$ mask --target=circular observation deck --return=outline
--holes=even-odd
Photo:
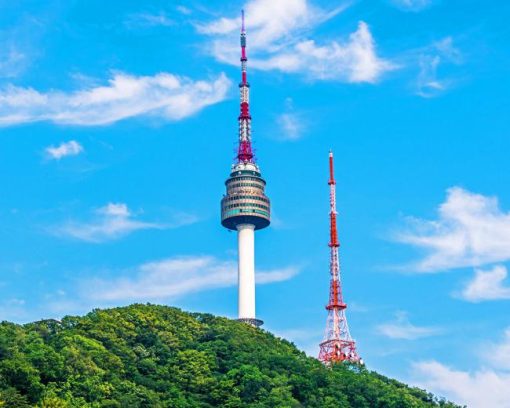
[[[255,230],[263,229],[270,224],[270,201],[264,192],[266,183],[256,165],[250,163],[246,164],[238,164],[234,166],[229,178],[225,182],[227,191],[221,202],[221,222],[223,226],[231,230],[236,230],[238,225],[245,224],[250,224],[255,226]]]

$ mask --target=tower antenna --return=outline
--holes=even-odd
[[[334,169],[333,154],[330,150],[329,155],[329,179],[328,183],[330,191],[330,240],[329,244],[330,250],[330,280],[329,301],[326,307],[328,315],[324,340],[320,344],[319,360],[327,364],[338,362],[347,361],[357,363],[363,363],[357,353],[355,341],[351,337],[348,326],[345,311],[347,307],[343,299],[340,270],[339,253],[340,243],[338,239],[337,228],[336,193],[336,182],[334,176]]]
[[[247,64],[246,41],[245,19],[244,10],[242,10],[241,13],[242,20],[240,37],[241,53],[241,81],[239,85],[240,91],[240,114],[238,118],[239,124],[239,140],[237,156],[238,163],[243,163],[254,162],[254,156],[251,141],[251,116],[249,110],[249,84],[247,80]]]

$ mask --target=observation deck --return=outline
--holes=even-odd
[[[266,228],[270,223],[270,200],[265,194],[265,188],[266,182],[261,176],[260,170],[256,164],[252,163],[239,163],[232,166],[232,170],[230,176],[225,183],[227,191],[221,201],[221,222],[224,227],[231,230],[237,230],[237,226],[243,224],[249,224],[254,225],[255,230]]]

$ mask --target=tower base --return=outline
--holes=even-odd
[[[330,364],[336,362],[343,362],[345,361],[353,363],[359,363],[363,364],[361,360],[356,351],[355,342],[352,340],[331,339],[323,341],[320,345],[320,349],[319,360],[326,364]]]
[[[262,320],[254,318],[239,318],[236,320],[250,325],[251,325],[255,327],[260,327],[264,323]]]

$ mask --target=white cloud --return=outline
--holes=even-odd
[[[246,3],[244,7],[246,18],[246,25],[252,44],[249,49],[261,49],[267,46],[273,46],[275,42],[291,34],[300,29],[310,28],[324,20],[329,18],[346,8],[345,6],[328,13],[312,5],[306,0],[281,0],[276,2],[269,0],[251,0]],[[237,13],[233,18],[220,18],[208,24],[197,26],[199,31],[206,34],[223,35],[240,31],[240,17]]]
[[[192,14],[192,10],[191,9],[181,5],[180,5],[176,7],[176,10],[180,13],[184,15],[188,15]]]
[[[428,254],[421,260],[409,267],[424,272],[432,272],[462,267],[479,266],[490,263],[506,261],[510,259],[510,213],[501,211],[497,197],[489,197],[473,193],[458,187],[454,187],[447,190],[447,200],[439,206],[437,220],[432,221],[410,218],[407,230],[396,234],[395,239],[399,241],[425,250]]]
[[[277,270],[263,271],[257,272],[256,276],[256,280],[258,284],[264,284],[283,281],[288,280],[295,276],[298,272],[298,269],[295,267],[285,267],[287,268],[275,269]]]
[[[425,337],[427,337],[439,334],[442,331],[436,327],[422,327],[411,324],[408,319],[407,313],[403,312],[396,313],[396,320],[392,322],[382,324],[377,326],[376,328],[379,333],[387,337],[394,339],[398,339],[413,340]]]
[[[0,302],[0,313],[2,317],[1,320],[17,321],[24,320],[28,316],[28,312],[25,300],[17,298],[13,298],[9,299],[6,299]]]
[[[437,55],[421,55],[419,61],[420,70],[417,81],[417,94],[423,97],[431,97],[435,96],[445,89],[446,85],[437,79],[437,69],[442,59]]]
[[[14,77],[18,75],[24,68],[26,64],[27,59],[24,53],[21,52],[16,48],[12,46],[6,47],[5,42],[0,50],[0,77]]]
[[[445,78],[439,79],[438,70],[441,64],[449,63],[458,64],[462,64],[462,55],[459,49],[453,45],[453,39],[450,37],[446,37],[441,40],[434,43],[429,47],[419,57],[419,64],[420,70],[418,76],[416,87],[416,93],[420,96],[427,98],[438,96],[452,85],[454,81],[450,78]]]
[[[481,357],[487,362],[491,364],[494,368],[506,371],[510,371],[510,326],[505,330],[502,342],[498,343],[492,343],[487,345],[482,349],[486,350]]]
[[[132,214],[131,213],[125,203],[108,203],[107,205],[99,209],[98,210],[99,213],[104,214],[108,216],[113,216],[128,217]]]
[[[366,23],[360,22],[356,31],[351,33],[347,41],[329,41],[320,45],[314,40],[305,37],[304,33],[312,30],[317,26],[345,9],[347,4],[328,12],[312,5],[306,0],[287,0],[283,1],[263,0],[251,0],[246,5],[247,25],[249,46],[248,50],[251,67],[263,70],[278,70],[283,72],[301,74],[312,80],[327,80],[349,82],[376,82],[385,72],[397,68],[394,64],[377,56],[375,42]],[[233,41],[233,33],[239,32],[239,17],[233,18],[221,18],[209,24],[197,27],[200,32],[213,36],[210,48],[213,54],[219,61],[230,64],[238,64],[239,56],[239,48]]]
[[[457,403],[465,404],[471,408],[476,408],[497,407],[501,408],[510,407],[510,374],[487,369],[481,369],[474,372],[470,372],[453,369],[436,361],[417,362],[413,366],[413,370],[416,384],[437,394],[443,395]]]
[[[284,112],[277,116],[277,123],[281,130],[279,137],[284,140],[294,141],[300,139],[303,133],[304,129],[304,122],[301,114],[295,112],[293,106],[293,102],[291,98],[287,98],[285,104],[285,108]]]
[[[139,13],[130,15],[126,20],[125,23],[128,27],[142,27],[165,26],[171,26],[176,23],[163,12],[161,12],[157,14],[149,13]]]
[[[398,7],[405,10],[414,11],[420,11],[426,8],[432,4],[432,0],[392,0],[393,3]]]
[[[201,256],[197,257],[176,257],[143,264],[131,271],[130,276],[134,271],[135,277],[115,278],[111,280],[99,279],[85,283],[84,288],[94,288],[86,293],[86,297],[104,301],[137,300],[141,301],[171,299],[179,298],[187,294],[218,288],[233,286],[237,284],[237,264],[232,261],[222,261],[210,256]],[[294,267],[258,272],[255,277],[258,284],[264,284],[288,280],[298,273],[298,269]]]
[[[451,36],[448,36],[434,43],[433,46],[437,51],[449,61],[459,64],[463,62],[463,58],[462,54],[460,50],[454,46],[453,39]]]
[[[507,270],[505,266],[497,265],[489,270],[483,270],[479,269],[475,270],[475,275],[471,281],[466,284],[461,293],[460,297],[471,302],[477,302],[491,300],[510,299],[510,286],[505,286],[504,282],[507,277]]]
[[[62,143],[58,146],[51,146],[46,148],[45,151],[48,158],[52,159],[59,160],[64,157],[69,156],[75,156],[80,154],[84,150],[82,146],[77,142],[71,139],[71,141]]]
[[[260,69],[277,69],[281,71],[290,73],[299,72],[303,73],[311,79],[320,80],[332,80],[350,82],[376,82],[384,72],[394,69],[394,65],[388,61],[378,58],[375,51],[375,43],[367,24],[361,21],[356,31],[350,34],[348,41],[341,43],[334,41],[325,45],[319,45],[313,40],[306,40],[295,44],[294,49],[289,52],[281,52],[265,60],[255,61],[254,66]]]
[[[279,115],[277,121],[282,131],[281,135],[283,139],[288,140],[296,140],[300,138],[302,133],[302,127],[301,122],[299,116],[294,113],[287,112]]]
[[[110,203],[100,208],[95,211],[96,215],[91,221],[86,222],[70,221],[63,225],[54,228],[53,232],[57,235],[94,243],[99,243],[117,239],[139,230],[156,229],[163,229],[174,228],[192,223],[196,221],[195,217],[184,214],[179,214],[177,222],[169,223],[149,222],[136,220],[133,215],[129,210],[126,204],[122,203]]]
[[[26,303],[24,299],[14,298],[13,298],[8,301],[8,304],[22,306]]]
[[[225,100],[231,81],[223,74],[210,81],[197,81],[163,72],[153,76],[135,76],[121,73],[117,73],[108,81],[108,85],[91,87],[73,92],[54,91],[40,92],[31,88],[26,88],[10,85],[0,90],[0,126],[9,126],[27,122],[48,121],[60,124],[68,124],[84,126],[107,125],[124,119],[146,115],[150,115],[173,121],[180,120],[196,113],[208,106]]]

